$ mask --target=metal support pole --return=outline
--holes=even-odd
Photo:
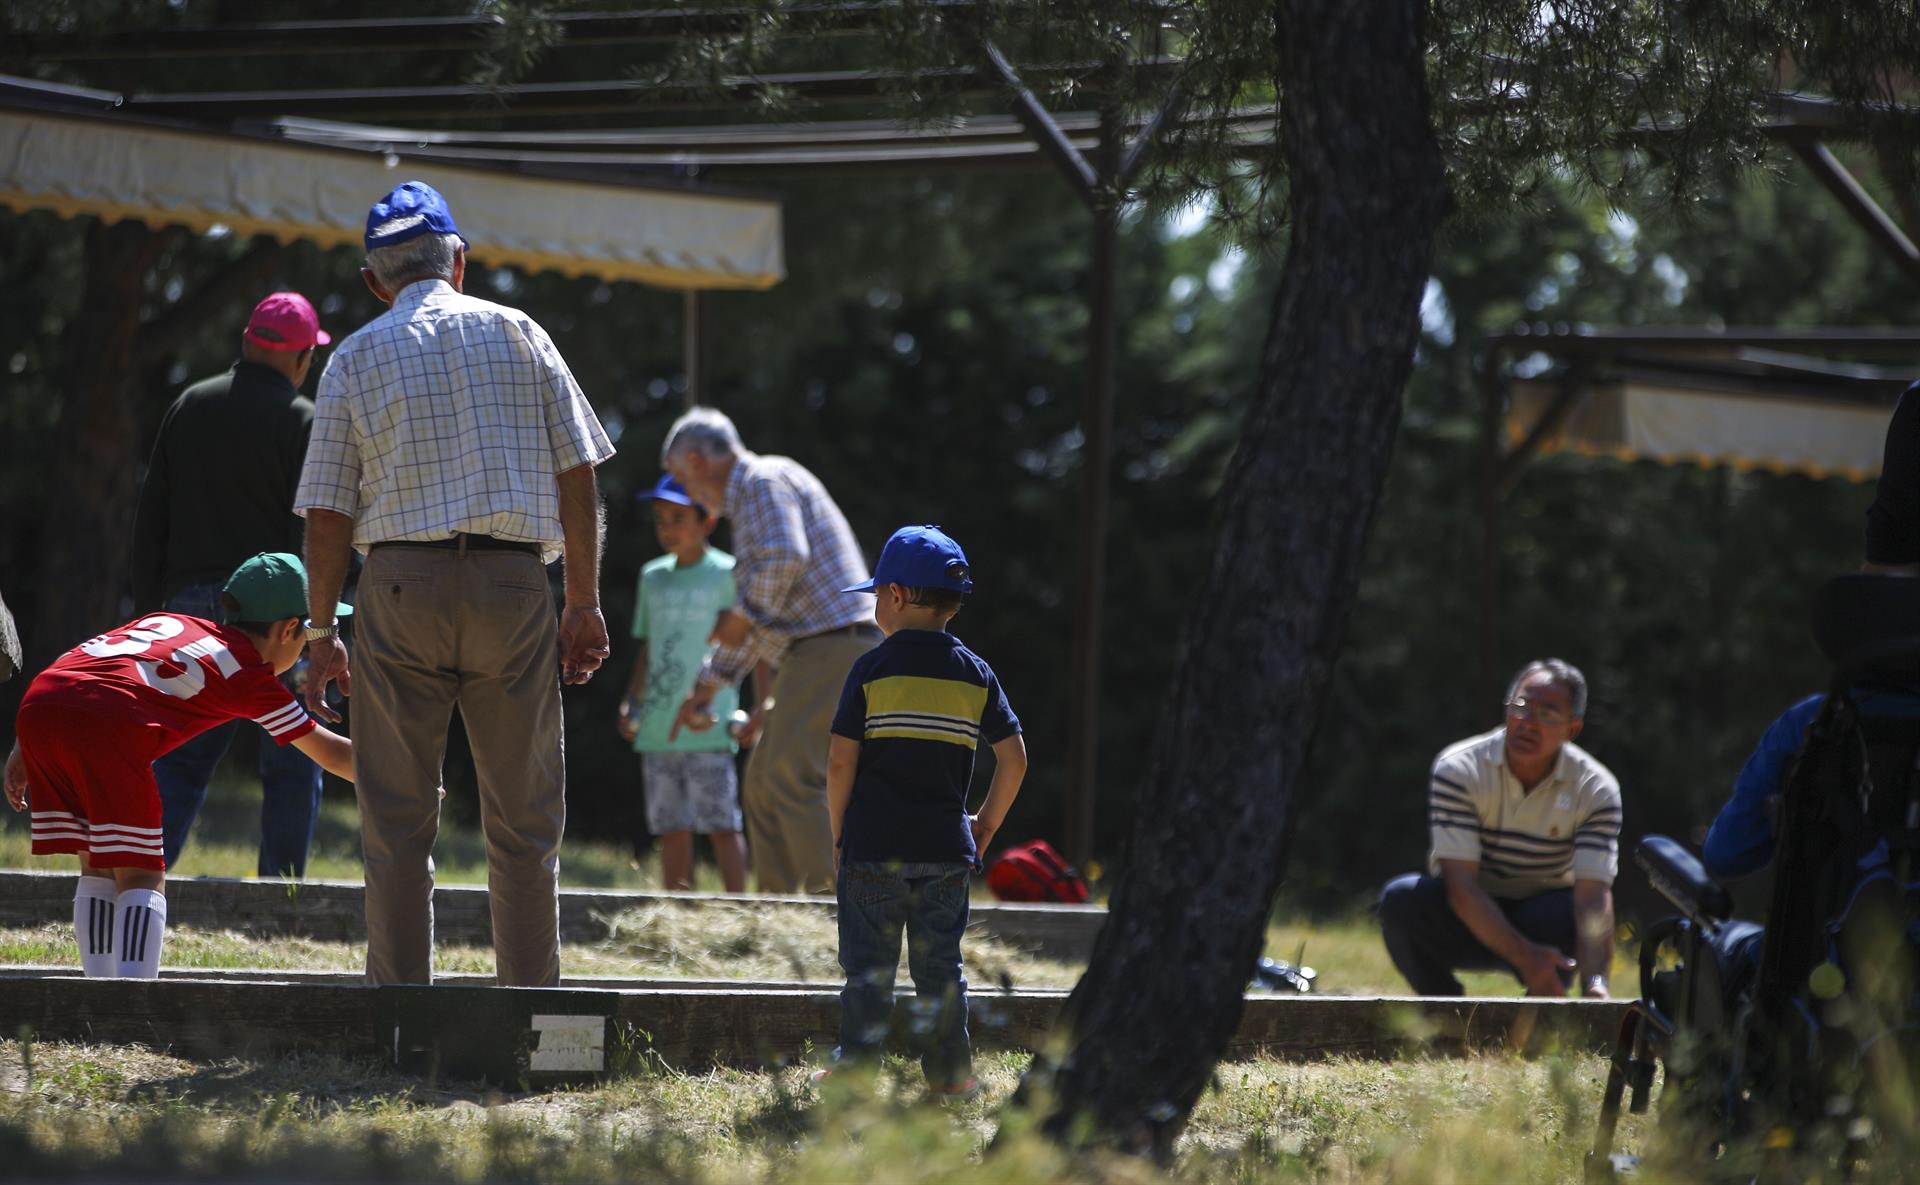
[[[701,404],[705,396],[706,375],[705,371],[706,303],[703,292],[696,289],[688,289],[683,292],[683,371],[686,381],[684,397],[686,407],[691,408]]]
[[[1117,309],[1117,258],[1119,193],[1105,185],[1095,194],[1090,272],[1088,347],[1082,417],[1082,484],[1071,651],[1072,688],[1065,840],[1068,860],[1084,867],[1091,855],[1099,737],[1100,659],[1110,488]],[[1110,113],[1101,121],[1101,176],[1112,179],[1116,174],[1119,133],[1118,120]]]
[[[1822,185],[1832,193],[1848,213],[1876,242],[1887,256],[1911,278],[1920,280],[1920,250],[1899,225],[1883,211],[1867,191],[1818,139],[1796,137],[1788,141],[1789,146]]]

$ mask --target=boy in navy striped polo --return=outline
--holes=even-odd
[[[911,526],[896,531],[884,547],[872,579],[844,591],[873,593],[884,642],[854,662],[831,728],[827,789],[838,871],[840,962],[848,977],[842,1000],[840,1059],[878,1056],[888,1031],[903,927],[907,935],[909,968],[925,1021],[920,1061],[935,1093],[966,1095],[978,1089],[972,1075],[960,941],[967,924],[969,878],[1016,796],[1028,764],[1020,727],[991,668],[945,629],[973,587],[960,545],[935,526]],[[969,816],[966,801],[978,745],[982,739],[993,748],[997,769],[979,812]]]

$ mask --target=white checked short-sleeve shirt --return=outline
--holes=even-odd
[[[615,452],[589,403],[547,334],[534,320],[517,310],[459,293],[443,279],[411,283],[398,294],[391,309],[341,342],[321,376],[309,448],[295,500],[297,513],[323,508],[354,519],[353,545],[362,552],[379,542],[444,540],[464,532],[541,545],[543,562],[559,559],[563,543],[556,478],[561,472],[606,460]]]
[[[1430,872],[1438,876],[1440,859],[1478,861],[1480,883],[1493,897],[1514,898],[1572,886],[1576,880],[1596,880],[1610,885],[1617,873],[1617,843],[1622,821],[1621,798],[1617,780],[1601,762],[1572,742],[1564,745],[1551,773],[1530,791],[1525,790],[1506,764],[1505,727],[1450,745],[1434,762],[1429,789]]]

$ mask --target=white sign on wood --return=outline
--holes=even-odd
[[[529,1065],[529,1071],[576,1072],[602,1072],[605,1068],[605,1046],[606,1016],[534,1015],[531,1020],[535,1041]]]

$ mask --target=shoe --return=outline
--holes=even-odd
[[[977,1097],[982,1089],[976,1078],[970,1077],[961,1082],[935,1086],[930,1084],[929,1091],[930,1095],[961,1100],[969,1100]]]

